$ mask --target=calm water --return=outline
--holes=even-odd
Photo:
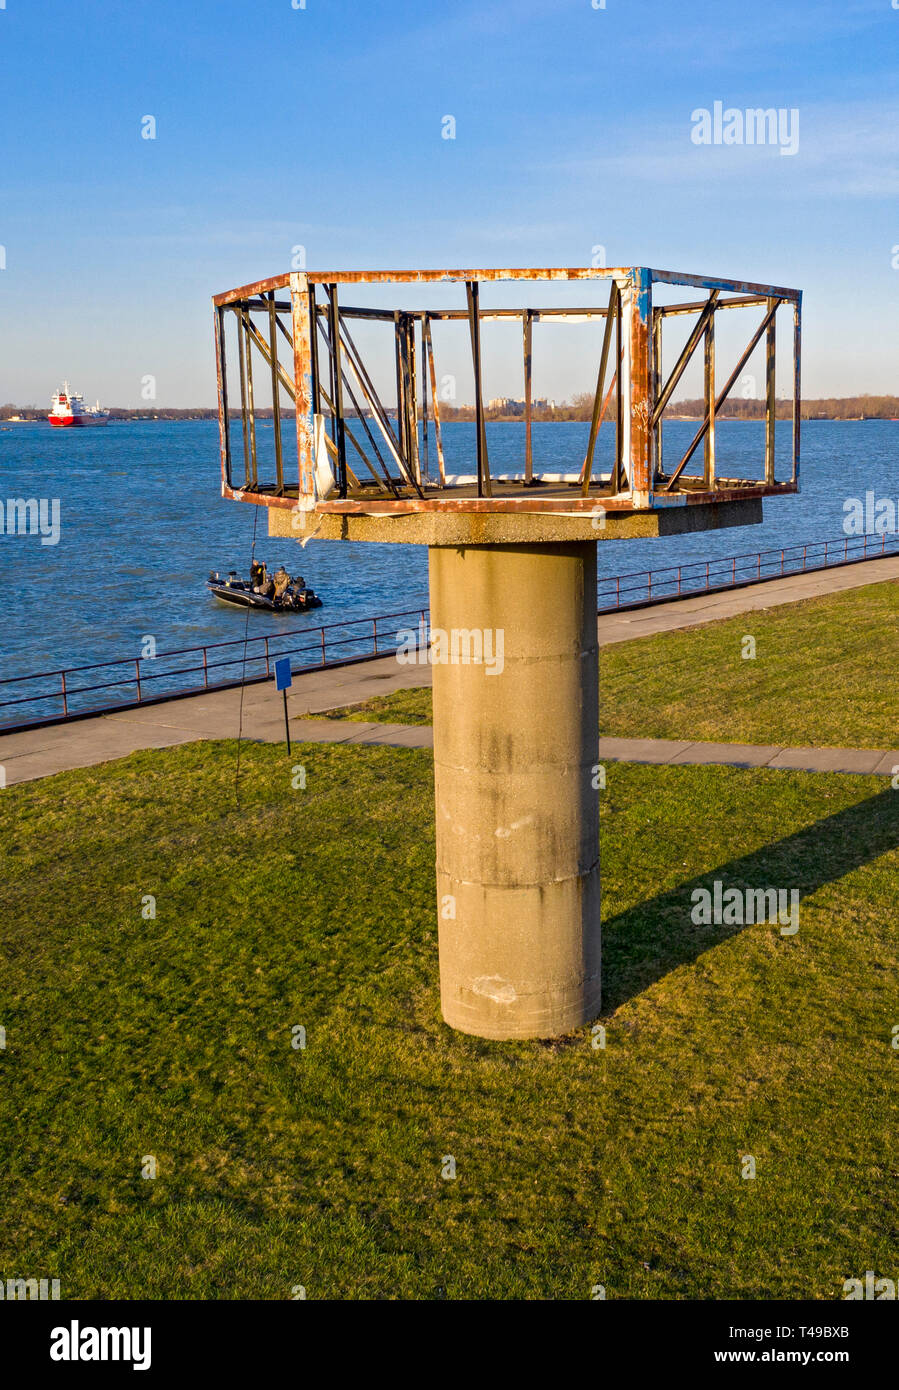
[[[43,546],[37,537],[0,536],[0,574],[4,594],[0,676],[11,676],[138,653],[144,635],[154,635],[160,651],[243,636],[246,613],[225,608],[209,597],[203,585],[209,570],[248,569],[256,508],[224,501],[219,495],[218,428],[213,420],[177,423],[132,422],[92,430],[58,432],[45,425],[0,426],[0,501],[10,497],[60,498],[60,544]],[[841,535],[844,499],[873,489],[878,497],[899,498],[899,422],[819,422],[803,426],[802,497],[765,502],[765,525],[663,540],[601,543],[600,574],[605,576]],[[251,632],[272,632],[405,608],[427,600],[427,559],[424,547],[310,542],[304,552],[291,542],[268,540],[265,514],[258,516],[257,557],[301,573],[322,596],[326,606],[308,615],[250,614]],[[588,433],[586,423],[534,425],[535,466],[550,470],[579,467]],[[760,457],[764,426],[755,422],[724,422],[718,426],[721,463]],[[524,427],[518,423],[488,425],[490,462],[495,470],[520,465]],[[474,425],[456,424],[445,428],[448,470],[471,465]],[[695,431],[694,422],[668,422],[664,447],[679,456]],[[612,432],[604,428],[598,463],[607,468]],[[778,424],[778,457],[787,456],[789,426]]]

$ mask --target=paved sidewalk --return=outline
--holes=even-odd
[[[0,762],[8,785],[122,757],[138,749],[167,747],[200,739],[236,738],[241,724],[241,691],[236,689],[205,693],[30,731],[0,734]],[[293,722],[298,716],[354,704],[404,688],[430,685],[430,665],[400,665],[392,654],[378,660],[296,675],[289,699],[292,733],[298,741],[377,743],[409,747],[430,747],[431,730],[420,726],[326,721]],[[742,613],[882,581],[899,579],[899,557],[887,557],[833,570],[770,580],[749,588],[679,600],[663,605],[599,617],[598,630],[601,645],[715,621]],[[602,740],[603,757],[656,762],[731,762],[737,765],[784,767],[887,773],[899,754],[881,750],[791,749],[646,740]],[[272,682],[246,686],[242,697],[242,732],[245,739],[276,743],[284,740],[283,704]]]
[[[672,765],[699,765],[720,764],[741,767],[884,775],[891,776],[899,767],[899,750],[874,750],[850,748],[792,748],[780,746],[601,737],[600,742],[600,758],[607,760]]]

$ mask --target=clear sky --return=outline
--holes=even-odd
[[[899,391],[899,11],[892,0],[663,0],[514,0],[459,0],[455,3],[337,0],[216,1],[130,3],[6,0],[0,11],[0,323],[0,401],[43,404],[64,375],[88,396],[116,406],[140,404],[142,377],[155,375],[159,405],[214,404],[211,294],[289,268],[292,247],[303,244],[310,269],[412,268],[424,266],[590,264],[596,246],[604,246],[608,264],[641,264],[797,286],[805,292],[803,385],[806,396]],[[722,107],[798,110],[798,146],[696,143],[694,111]],[[548,365],[545,393],[565,397],[569,378],[564,360]],[[499,363],[490,390],[515,394],[521,383]],[[155,118],[156,139],[142,139],[142,118]],[[455,117],[456,139],[443,139],[447,115]]]

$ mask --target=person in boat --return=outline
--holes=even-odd
[[[273,578],[274,588],[274,592],[273,596],[275,600],[279,600],[283,599],[291,583],[290,577],[282,563],[276,571]]]
[[[274,582],[269,578],[265,562],[254,562],[251,566],[250,577],[251,589],[256,593],[264,597],[272,597],[275,590]]]

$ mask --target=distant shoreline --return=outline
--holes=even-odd
[[[820,420],[851,422],[867,422],[871,420],[899,421],[899,396],[859,396],[847,398],[823,398],[802,400],[801,419],[805,422]],[[218,421],[216,408],[157,408],[145,410],[112,407],[108,409],[109,424],[130,423]],[[532,423],[588,423],[591,417],[590,404],[579,397],[573,404],[535,410],[532,415]],[[755,399],[729,402],[718,414],[718,421],[764,421],[766,403]],[[47,409],[8,404],[0,408],[0,426],[47,423]],[[692,400],[673,403],[665,413],[665,421],[701,422],[705,415],[705,401]],[[475,407],[440,404],[441,424],[474,423]],[[510,413],[487,409],[484,414],[486,422],[525,424],[523,412]],[[779,399],[776,403],[776,419],[792,419],[792,400]],[[255,411],[257,421],[272,421],[272,407]],[[292,421],[293,411],[282,410],[282,421]],[[240,412],[232,409],[229,413],[230,420],[240,420]],[[346,412],[346,419],[359,419],[357,412]],[[395,411],[387,410],[388,418],[395,418]]]
[[[218,421],[217,412],[207,414],[134,416],[126,415],[110,417],[109,425],[136,423],[185,423]],[[803,423],[826,422],[855,423],[888,422],[899,423],[899,416],[880,415],[848,416],[818,414],[810,415],[803,413],[801,417]],[[34,426],[48,423],[46,414],[25,418],[0,418],[0,428],[18,425]],[[734,415],[719,413],[716,418],[719,423],[764,423],[764,416]],[[589,423],[589,419],[556,417],[533,419],[533,424],[556,424]],[[526,424],[521,417],[486,414],[486,423]],[[666,414],[663,422],[683,422],[700,423],[704,417],[700,415]],[[440,421],[444,425],[463,423],[474,423],[473,419],[455,417]],[[256,411],[256,420],[269,421],[273,418],[270,412]],[[293,412],[283,412],[282,421],[293,420]],[[346,412],[345,419],[358,419],[357,414]],[[788,421],[791,416],[778,414],[777,420]],[[241,415],[231,413],[231,420],[239,420]],[[397,418],[389,413],[387,418]]]

